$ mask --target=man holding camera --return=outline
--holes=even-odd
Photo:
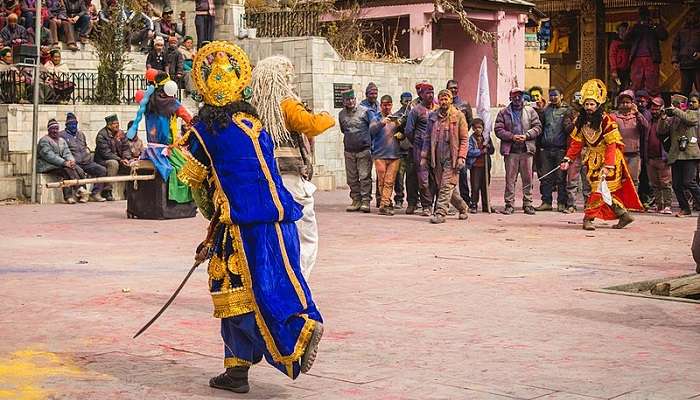
[[[698,113],[691,110],[686,112],[675,106],[663,110],[657,133],[660,139],[669,138],[670,144],[668,152],[668,161],[672,169],[672,186],[681,210],[676,216],[680,217],[691,216],[690,204],[685,196],[686,191],[690,193],[697,205],[700,203],[700,187],[697,181],[698,160],[700,160],[700,148],[698,144],[698,136],[695,128],[698,124]],[[674,95],[672,100],[678,99],[678,95]]]
[[[392,199],[391,198],[397,173],[400,163],[400,146],[397,136],[401,136],[398,131],[399,125],[399,118],[391,113],[393,105],[393,101],[390,95],[385,95],[381,97],[379,119],[374,119],[370,125],[370,134],[372,138],[372,156],[377,175],[377,197],[380,201],[379,215],[394,215]]]
[[[664,148],[662,141],[657,134],[662,115],[664,114],[664,100],[658,96],[651,100],[651,118],[649,132],[645,139],[645,153],[643,154],[646,164],[646,171],[649,183],[652,190],[656,205],[656,211],[662,214],[672,214],[671,208],[672,198],[672,189],[671,185],[672,175],[671,168],[668,163],[668,155]]]

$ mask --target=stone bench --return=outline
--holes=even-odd
[[[47,174],[37,174],[37,202],[40,204],[50,204],[63,203],[63,197],[61,188],[47,188],[45,184],[60,181],[57,177]],[[125,200],[125,190],[127,184],[132,184],[132,182],[116,182],[112,184],[112,192],[115,200]],[[87,184],[86,187],[89,192],[92,188],[92,184]]]

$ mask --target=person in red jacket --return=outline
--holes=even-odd
[[[617,26],[617,37],[610,42],[608,54],[610,69],[610,75],[611,79],[616,85],[616,92],[622,92],[628,88],[630,81],[630,66],[629,62],[630,52],[629,48],[625,46],[624,42],[629,26],[628,22],[623,22]]]

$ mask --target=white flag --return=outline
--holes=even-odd
[[[607,206],[612,206],[612,196],[610,191],[605,177],[601,177],[597,192],[598,191],[600,193],[605,204],[609,205]]]
[[[484,121],[484,135],[485,141],[488,141],[490,137],[490,133],[492,129],[490,110],[491,106],[490,101],[490,96],[487,66],[487,59],[484,55],[480,68],[476,102],[477,115]]]

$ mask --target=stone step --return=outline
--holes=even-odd
[[[23,199],[24,180],[20,177],[0,177],[0,200],[15,199]]]
[[[91,43],[80,45],[81,50],[74,52],[66,49],[64,44],[61,52],[62,56],[62,62],[66,64],[71,72],[97,72],[99,62],[95,48]],[[145,72],[146,59],[146,55],[136,51],[131,51],[128,55],[129,62],[125,65],[125,73],[140,73]]]
[[[13,177],[14,175],[14,165],[12,162],[6,161],[0,161],[0,177]]]

